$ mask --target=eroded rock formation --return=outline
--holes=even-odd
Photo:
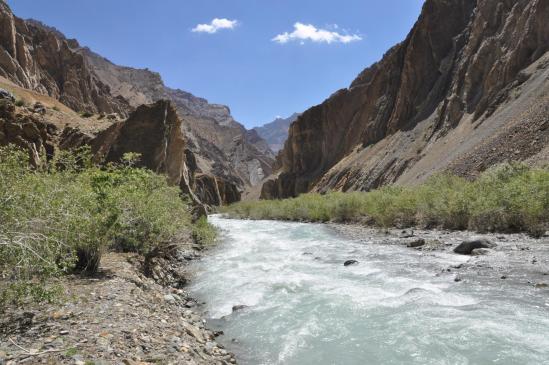
[[[506,160],[538,160],[546,156],[549,143],[548,115],[549,85],[549,0],[494,1],[490,0],[427,0],[417,22],[406,39],[387,52],[383,59],[362,72],[348,89],[338,91],[321,104],[308,110],[291,125],[288,139],[278,159],[281,168],[274,177],[263,185],[263,198],[291,197],[307,191],[350,190],[367,190],[389,183],[415,184],[436,172],[450,169],[463,175],[474,176],[494,163]]]
[[[17,84],[27,89],[34,90],[57,99],[66,105],[77,111],[96,113],[111,113],[115,112],[125,115],[129,108],[129,104],[122,98],[112,97],[108,85],[102,84],[86,64],[84,57],[76,51],[79,47],[77,40],[68,40],[58,32],[35,21],[25,21],[14,16],[9,8],[4,2],[0,0],[0,75]]]

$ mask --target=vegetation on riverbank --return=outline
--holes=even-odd
[[[240,202],[225,208],[221,211],[234,218],[267,219],[321,222],[333,221],[340,222],[364,222],[383,227],[395,226],[400,227],[412,226],[435,227],[458,230],[468,229],[484,232],[510,232],[525,231],[535,236],[541,236],[549,226],[549,168],[531,168],[521,164],[501,164],[486,171],[475,182],[448,174],[435,175],[422,185],[413,187],[387,186],[369,192],[329,193],[324,195],[312,193],[302,195],[294,199]]]
[[[204,219],[195,224],[191,223],[190,205],[181,197],[178,187],[169,186],[165,178],[148,170],[134,167],[135,155],[127,155],[122,164],[99,167],[93,164],[89,151],[83,150],[77,153],[61,152],[47,165],[36,168],[30,167],[26,153],[12,147],[1,147],[0,152],[0,310],[3,303],[20,300],[31,297],[36,300],[50,300],[59,291],[50,279],[66,273],[76,272],[95,273],[99,266],[101,255],[107,250],[134,252],[145,255],[160,245],[176,240],[182,232],[190,232],[199,243],[206,244],[215,239],[215,231]]]

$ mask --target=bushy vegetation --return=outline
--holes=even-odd
[[[230,217],[241,218],[324,222],[328,221],[345,222],[364,222],[383,227],[395,226],[399,227],[412,226],[437,227],[457,230],[468,229],[480,231],[490,231],[509,232],[525,231],[539,237],[549,226],[549,168],[530,168],[524,165],[514,163],[500,165],[486,171],[476,181],[469,181],[459,177],[447,174],[436,175],[423,184],[415,187],[388,186],[368,192],[363,192],[316,194],[305,194],[293,199],[252,202],[240,202],[223,209]]]
[[[205,244],[215,239],[215,232],[205,219],[193,226],[187,202],[181,198],[179,189],[168,185],[165,178],[148,170],[134,167],[135,155],[127,155],[122,164],[99,167],[92,164],[89,151],[84,150],[77,153],[61,153],[46,166],[35,168],[30,167],[27,154],[13,148],[1,147],[0,152],[0,303],[30,297],[39,300],[49,300],[55,295],[57,289],[50,279],[69,272],[94,273],[98,268],[102,254],[107,250],[131,251],[146,255],[156,247],[176,239],[177,234],[183,230],[191,231],[200,242]]]

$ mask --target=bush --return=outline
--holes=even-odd
[[[514,163],[500,165],[486,171],[475,181],[470,181],[448,174],[435,175],[417,187],[388,186],[368,192],[313,194],[305,194],[293,199],[252,202],[239,202],[221,210],[230,217],[258,219],[273,219],[322,222],[331,221],[341,222],[364,221],[383,227],[395,226],[402,227],[415,225],[426,227],[439,227],[448,229],[511,232],[525,231],[534,236],[541,236],[549,226],[549,168],[530,168],[522,164]]]
[[[86,111],[84,112],[83,112],[80,114],[82,118],[89,118],[93,116],[94,114],[90,112]]]
[[[27,105],[28,104],[26,100],[22,98],[21,99],[17,99],[15,102],[15,105],[19,107],[22,107]]]
[[[127,155],[124,163],[100,168],[92,164],[90,150],[82,150],[74,153],[60,152],[48,166],[37,169],[29,168],[27,153],[9,147],[0,147],[0,279],[1,301],[16,300],[30,296],[37,300],[49,300],[57,290],[50,279],[69,272],[93,273],[97,271],[102,254],[107,250],[118,250],[135,252],[145,255],[158,246],[174,240],[182,230],[192,231],[200,242],[210,242],[215,233],[205,219],[192,228],[188,203],[181,198],[179,188],[168,185],[166,178],[147,170],[134,167],[135,155]]]

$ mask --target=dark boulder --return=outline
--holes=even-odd
[[[235,312],[248,308],[248,306],[244,305],[236,305],[232,307],[232,312]]]
[[[12,95],[9,91],[0,88],[0,99],[7,100],[13,103],[15,103],[15,98],[13,94]]]
[[[344,266],[346,266],[355,265],[359,263],[357,260],[348,260],[344,262]]]
[[[477,249],[486,248],[492,248],[496,247],[496,244],[495,244],[490,241],[486,239],[476,239],[478,240],[473,240],[465,241],[458,245],[454,250],[454,252],[458,254],[469,255],[471,254],[473,250]]]

